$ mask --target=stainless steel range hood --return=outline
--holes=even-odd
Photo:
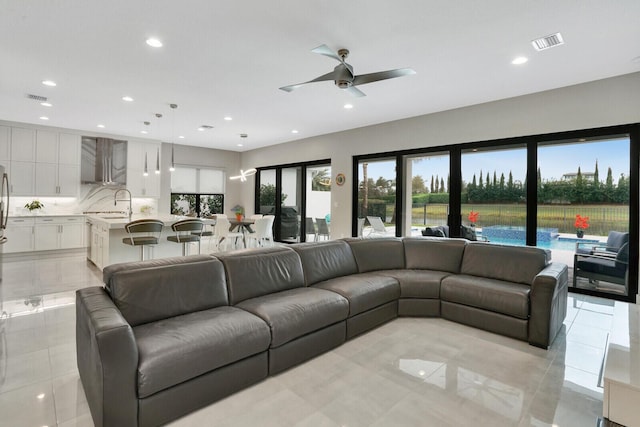
[[[82,136],[82,143],[81,172],[81,182],[85,184],[118,185],[126,185],[127,147],[127,141],[104,138],[86,137]]]

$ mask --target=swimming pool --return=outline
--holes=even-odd
[[[538,240],[537,246],[541,248],[555,250],[563,250],[575,252],[576,242],[587,243],[593,243],[597,244],[601,241],[593,239],[586,239],[558,236],[557,237],[547,241],[542,241]],[[489,242],[493,243],[520,246],[525,246],[525,239],[493,238],[489,238]]]

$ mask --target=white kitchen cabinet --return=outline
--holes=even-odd
[[[10,192],[11,196],[33,196],[35,193],[35,162],[12,161],[10,163],[9,183],[10,181]]]
[[[36,163],[35,168],[35,194],[39,196],[77,196],[80,186],[80,170],[79,166],[47,163]]]
[[[10,159],[10,145],[11,137],[10,139],[11,132],[11,128],[6,126],[0,126],[0,164],[7,166]]]
[[[58,153],[57,155],[58,147],[58,133],[54,132],[38,130],[36,133],[36,154],[35,161],[39,163],[57,163]]]
[[[98,268],[102,269],[104,266],[104,261],[108,259],[109,247],[109,230],[105,224],[101,223],[95,223],[91,225],[91,244],[89,254],[90,252],[90,261],[94,263]]]
[[[30,129],[11,127],[11,161],[31,162],[35,162],[36,134],[36,130]]]
[[[34,250],[34,225],[35,223],[33,218],[25,218],[19,217],[17,218],[9,218],[7,222],[7,228],[5,231],[5,235],[7,238],[7,242],[3,248],[3,252],[8,253],[25,252]]]
[[[129,141],[127,151],[127,187],[131,192],[134,197],[145,197],[156,198],[160,197],[160,174],[155,173],[159,155],[161,144],[136,141]],[[146,155],[148,176],[144,176],[145,155]]]
[[[39,217],[35,218],[35,251],[46,250],[67,249],[80,248],[84,246],[83,232],[84,226],[84,218],[79,216],[72,216],[68,217]]]
[[[80,161],[81,139],[79,135],[45,132],[38,131],[36,146],[35,185],[35,196],[77,196],[80,186]]]

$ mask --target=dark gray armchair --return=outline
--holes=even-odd
[[[590,244],[589,246],[578,244],[574,256],[573,286],[576,286],[578,277],[582,277],[587,279],[591,282],[598,281],[603,281],[624,286],[627,290],[629,260],[628,233],[622,233],[611,231],[609,235],[606,245],[596,245]]]

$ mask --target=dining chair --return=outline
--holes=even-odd
[[[237,248],[237,239],[244,239],[244,235],[239,232],[233,232],[229,230],[231,226],[229,220],[223,217],[218,217],[216,221],[216,225],[214,231],[214,239],[216,247],[219,251],[222,251],[223,243],[226,249],[229,245],[230,242],[232,246],[231,249]]]
[[[272,229],[274,217],[264,217],[259,219],[255,220],[254,225],[254,232],[246,234],[247,240],[248,238],[247,245],[248,247],[252,246],[252,242],[255,242],[255,247],[261,247],[274,246]]]

